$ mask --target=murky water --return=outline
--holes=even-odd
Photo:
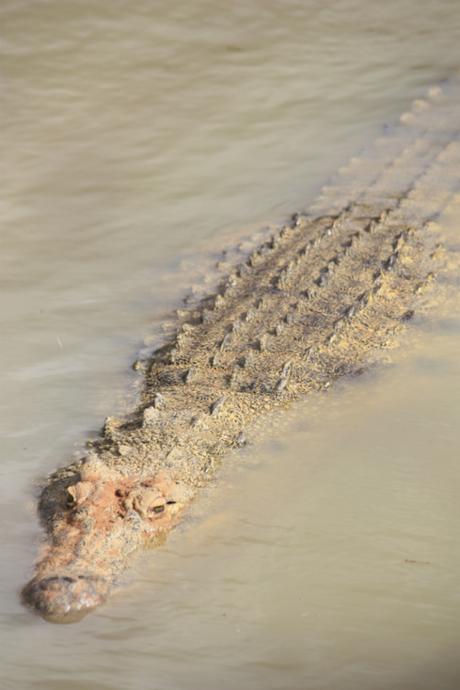
[[[429,86],[457,71],[460,39],[460,7],[456,0],[370,0],[215,2],[204,0],[161,2],[5,0],[0,5],[2,104],[2,222],[0,265],[2,501],[1,649],[1,688],[128,690],[259,689],[270,690],[456,690],[460,685],[458,501],[459,312],[446,312],[415,324],[406,348],[386,367],[303,406],[263,447],[251,448],[232,461],[217,486],[204,495],[191,525],[173,535],[165,547],[140,559],[124,586],[105,608],[74,626],[53,626],[31,616],[18,602],[18,590],[30,573],[39,534],[34,513],[34,481],[68,460],[103,419],[135,394],[136,376],[128,368],[139,349],[162,339],[160,323],[198,276],[207,256],[308,203],[330,173],[367,143]],[[460,205],[454,202],[442,220],[452,245],[457,245]]]

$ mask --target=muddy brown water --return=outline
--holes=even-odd
[[[0,8],[2,183],[0,388],[2,561],[0,585],[0,687],[40,690],[194,690],[255,690],[455,690],[460,687],[459,484],[460,311],[456,300],[429,319],[417,318],[400,351],[392,353],[386,365],[298,407],[260,444],[229,460],[218,482],[200,498],[187,524],[160,549],[142,556],[108,605],[77,625],[55,626],[35,618],[19,604],[18,590],[29,576],[40,536],[34,512],[35,482],[69,460],[109,414],[120,410],[136,396],[136,375],[128,367],[139,351],[161,342],[164,321],[192,284],[212,284],[220,248],[236,246],[257,231],[306,206],[333,171],[367,144],[430,86],[458,71],[460,8],[456,0],[255,2],[75,2],[4,0]],[[459,249],[460,201],[455,198],[441,220],[449,247]]]

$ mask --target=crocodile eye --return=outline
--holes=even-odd
[[[75,498],[72,493],[71,494],[68,490],[66,497],[66,506],[70,508],[71,507],[76,503]]]
[[[152,509],[154,513],[160,513],[164,511],[165,510],[165,506],[164,504],[162,505],[158,505],[153,507]]]

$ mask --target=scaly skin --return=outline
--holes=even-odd
[[[137,410],[126,419],[108,418],[100,439],[93,443],[88,456],[51,476],[41,495],[39,510],[49,538],[32,580],[23,590],[23,600],[49,621],[74,621],[104,601],[118,575],[128,566],[134,551],[147,542],[160,542],[177,523],[197,490],[212,477],[226,451],[246,443],[246,433],[261,431],[269,415],[312,391],[325,390],[339,377],[359,373],[381,348],[392,346],[397,333],[412,316],[418,297],[432,280],[438,250],[433,218],[446,203],[459,182],[460,145],[453,129],[460,107],[435,91],[432,96],[441,103],[419,102],[405,119],[412,120],[411,128],[402,127],[376,144],[371,154],[351,163],[335,187],[324,191],[309,213],[299,215],[250,254],[219,286],[216,292],[181,312],[175,337],[152,356],[145,366],[145,384]]]

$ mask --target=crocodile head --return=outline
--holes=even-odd
[[[154,477],[135,480],[109,469],[98,460],[90,460],[73,476],[52,481],[43,492],[40,502],[40,510],[47,527],[49,538],[36,568],[35,576],[24,588],[22,594],[25,603],[46,619],[55,622],[73,622],[104,602],[117,575],[126,568],[132,552],[147,542],[159,542],[177,522],[181,512],[191,498],[191,491],[164,471],[157,473]]]

